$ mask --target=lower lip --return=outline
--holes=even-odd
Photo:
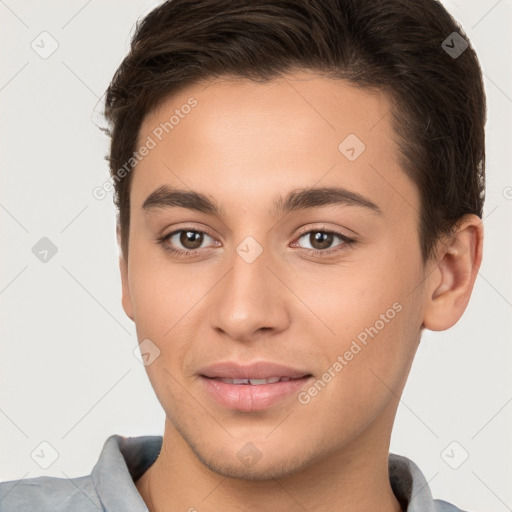
[[[230,409],[244,411],[254,411],[263,410],[284,399],[298,393],[312,377],[305,377],[284,382],[280,382],[269,384],[256,385],[244,384],[239,385],[235,384],[226,383],[222,381],[201,376],[204,388],[214,399],[222,405]]]

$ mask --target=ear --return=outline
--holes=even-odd
[[[118,245],[120,250],[119,263],[120,273],[121,277],[122,291],[122,305],[123,309],[128,317],[134,322],[133,307],[129,285],[128,270],[128,264],[123,254],[121,247],[121,239],[119,223],[116,228]]]
[[[436,255],[432,263],[433,269],[429,270],[426,289],[427,293],[423,327],[433,331],[441,331],[452,327],[460,318],[467,307],[482,259],[483,243],[483,222],[477,215],[468,214],[461,219],[451,234],[439,240],[436,249]]]

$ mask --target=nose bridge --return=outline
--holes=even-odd
[[[286,308],[279,290],[279,284],[268,266],[272,266],[272,256],[269,250],[253,236],[247,236],[234,248],[229,271],[218,288],[210,313],[210,320],[214,328],[220,329],[234,339],[248,339],[262,327],[279,330],[285,327],[287,317]]]
[[[236,303],[232,305],[240,310],[245,309],[249,302],[255,307],[261,306],[272,302],[272,298],[268,296],[270,292],[269,285],[269,278],[272,277],[267,267],[271,259],[268,250],[252,236],[246,236],[236,247],[232,259],[232,269],[228,276],[228,284],[226,292],[226,299],[230,298]]]

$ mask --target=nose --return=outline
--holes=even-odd
[[[279,265],[269,252],[264,250],[253,260],[246,255],[255,247],[240,245],[232,260],[232,266],[216,288],[209,314],[210,324],[212,328],[235,341],[248,342],[286,330],[290,322],[291,292],[277,276],[280,274]],[[248,252],[243,251],[248,247]]]

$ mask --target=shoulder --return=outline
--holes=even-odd
[[[452,504],[442,500],[434,500],[436,506],[435,511],[436,512],[468,512],[459,508]]]
[[[76,478],[62,478],[42,476],[39,477],[8,481],[0,483],[0,512],[31,512],[36,510],[40,512],[62,512],[66,511],[81,512],[89,512],[103,510],[90,475]]]

